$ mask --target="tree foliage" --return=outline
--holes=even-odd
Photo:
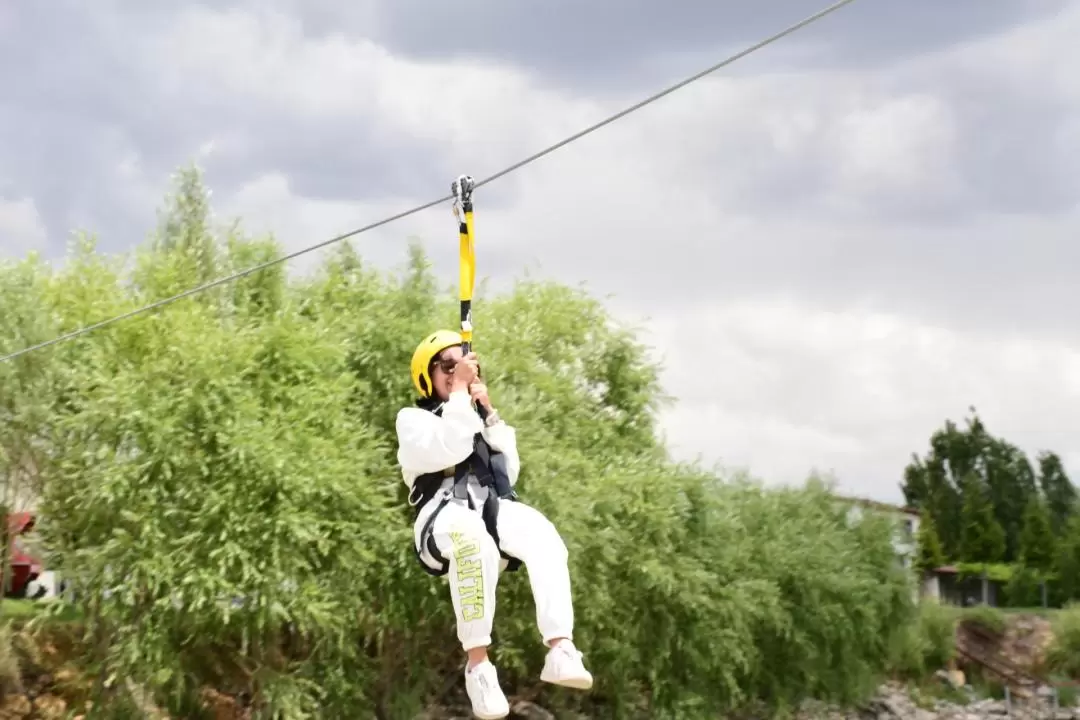
[[[987,490],[977,476],[969,475],[965,478],[963,496],[964,502],[961,513],[960,559],[966,562],[988,564],[1003,561],[1006,550],[1006,537],[1005,532],[995,516],[994,509]]]
[[[1058,547],[1055,567],[1059,580],[1061,592],[1064,597],[1070,599],[1080,598],[1080,514],[1074,514],[1069,519]]]
[[[1027,568],[1048,573],[1053,567],[1056,553],[1056,541],[1052,528],[1050,515],[1044,502],[1036,495],[1029,500],[1024,516],[1023,528],[1020,539],[1020,560]]]
[[[245,697],[266,717],[409,717],[459,683],[461,658],[447,588],[421,571],[412,554],[411,518],[394,458],[393,415],[412,400],[407,365],[413,345],[429,328],[455,324],[454,297],[440,290],[418,247],[398,273],[379,272],[343,243],[308,277],[289,277],[281,265],[1,366],[2,472],[14,473],[25,452],[39,458],[42,528],[52,565],[73,582],[86,613],[87,658],[99,671],[98,708],[121,716],[131,702],[117,678],[134,681],[179,715],[197,717],[198,691],[206,685]],[[570,547],[579,642],[598,675],[596,692],[584,697],[536,686],[542,655],[526,573],[501,578],[494,654],[504,680],[554,706],[592,702],[605,717],[705,718],[759,703],[776,709],[807,696],[852,701],[873,688],[912,610],[908,581],[896,565],[887,520],[851,521],[827,487],[776,490],[671,461],[657,433],[658,371],[630,328],[619,327],[597,300],[555,283],[521,282],[503,296],[477,298],[477,344],[495,403],[517,429],[523,462],[519,492],[554,521]],[[33,258],[0,269],[0,345],[6,352],[153,301],[281,252],[274,241],[215,230],[198,173],[182,172],[153,241],[127,257],[106,258],[81,239],[59,271]]]
[[[916,538],[916,555],[915,566],[919,575],[924,577],[930,574],[936,569],[945,565],[946,560],[938,533],[932,516],[924,509],[920,514],[920,523]]]
[[[929,452],[923,457],[913,456],[905,471],[901,488],[909,504],[929,514],[940,534],[944,553],[950,560],[1017,563],[1022,561],[1024,527],[1033,502],[1039,501],[1049,514],[1050,526],[1054,533],[1060,533],[1076,510],[1076,490],[1067,476],[1060,458],[1052,452],[1040,452],[1034,466],[1018,447],[1000,437],[994,437],[973,409],[962,428],[950,420],[931,435]]]
[[[1046,501],[1050,515],[1052,529],[1055,534],[1063,533],[1070,517],[1076,512],[1078,498],[1077,491],[1066,474],[1060,457],[1054,453],[1045,451],[1038,454],[1037,461],[1039,469],[1039,483]]]

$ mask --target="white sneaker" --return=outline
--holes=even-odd
[[[471,702],[474,715],[482,720],[496,720],[507,717],[510,711],[508,702],[499,684],[496,670],[490,660],[485,660],[465,672],[466,690]]]
[[[542,681],[553,684],[581,690],[589,690],[593,684],[593,677],[583,664],[582,655],[569,640],[563,640],[548,652],[540,677]]]

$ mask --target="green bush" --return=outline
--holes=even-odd
[[[410,515],[394,457],[393,416],[412,399],[407,367],[413,345],[430,327],[455,325],[456,303],[439,290],[418,250],[400,275],[376,273],[343,244],[310,277],[288,278],[280,266],[22,359],[0,370],[0,395],[34,409],[23,421],[46,457],[42,531],[57,569],[75,582],[87,628],[89,660],[107,677],[130,678],[177,714],[192,717],[201,686],[248,695],[266,717],[412,717],[421,706],[459,689],[461,659],[446,585],[423,574],[412,555]],[[556,283],[522,282],[505,295],[476,299],[477,344],[495,404],[518,431],[522,457],[521,496],[553,518],[571,550],[579,642],[598,678],[591,695],[561,692],[536,682],[542,656],[526,572],[501,578],[494,655],[508,688],[538,693],[542,702],[565,709],[591,702],[604,717],[705,718],[760,703],[777,710],[809,696],[843,702],[865,697],[883,674],[913,612],[910,582],[895,561],[889,521],[872,517],[854,523],[824,485],[774,490],[670,461],[657,433],[658,372],[630,330],[617,327],[599,302]],[[198,177],[185,174],[158,236],[126,270],[81,243],[59,272],[31,260],[0,270],[0,289],[18,281],[19,293],[0,293],[3,347],[12,349],[134,307],[278,253],[275,245],[234,234],[221,243],[210,232]],[[131,699],[99,685],[99,703],[120,711]],[[936,638],[918,651],[927,659],[943,652]]]
[[[1002,635],[1007,629],[1007,616],[1000,608],[980,604],[963,610],[961,618],[962,623],[976,626],[995,635]]]
[[[1005,685],[998,676],[979,665],[975,665],[969,668],[967,675],[968,683],[974,691],[975,697],[1003,700],[1005,696]]]
[[[1007,583],[1004,587],[1001,599],[1003,605],[1012,608],[1025,608],[1042,607],[1042,579],[1041,574],[1032,569],[1020,566],[1015,569]]]
[[[1004,563],[976,563],[962,562],[956,564],[959,574],[959,579],[964,580],[971,578],[981,578],[985,574],[988,580],[1003,583],[1009,583],[1017,567],[1012,564]]]
[[[1053,616],[1052,626],[1053,640],[1047,651],[1045,661],[1047,668],[1053,671],[1064,674],[1074,679],[1080,679],[1080,603],[1070,603],[1064,609]]]
[[[938,669],[946,667],[955,654],[955,637],[956,613],[953,608],[934,602],[924,601],[919,606],[915,621],[905,626],[904,631],[895,637],[890,663],[890,671],[903,679],[918,680]]]

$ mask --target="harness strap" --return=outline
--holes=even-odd
[[[450,493],[445,493],[439,504],[426,521],[420,533],[420,545],[414,545],[414,553],[418,562],[427,573],[436,577],[444,575],[448,572],[449,566],[448,560],[441,554],[434,540],[432,531],[435,520],[439,513],[450,501]],[[437,570],[432,568],[422,560],[421,547],[425,547],[430,555],[441,567]]]
[[[439,552],[433,537],[433,528],[436,517],[452,498],[466,501],[471,511],[477,508],[468,490],[468,477],[474,476],[485,492],[481,513],[487,532],[494,540],[502,558],[507,561],[507,572],[518,571],[522,561],[502,551],[497,525],[500,498],[516,502],[517,496],[509,484],[509,479],[505,471],[505,460],[501,453],[492,450],[478,433],[474,442],[474,453],[456,467],[440,472],[425,474],[415,479],[409,499],[416,509],[416,515],[439,494],[443,482],[449,477],[454,477],[454,483],[443,495],[438,505],[425,522],[414,550],[418,560],[427,573],[437,576],[445,575],[449,569],[448,560]],[[421,560],[421,548],[425,548],[440,567],[437,571]]]

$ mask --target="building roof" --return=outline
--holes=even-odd
[[[917,517],[920,513],[916,508],[904,505],[896,505],[874,500],[864,498],[844,496],[839,496],[844,500],[869,508],[911,515]]]
[[[8,514],[8,534],[15,535],[21,534],[33,528],[34,520],[34,515],[29,512],[15,512]]]

